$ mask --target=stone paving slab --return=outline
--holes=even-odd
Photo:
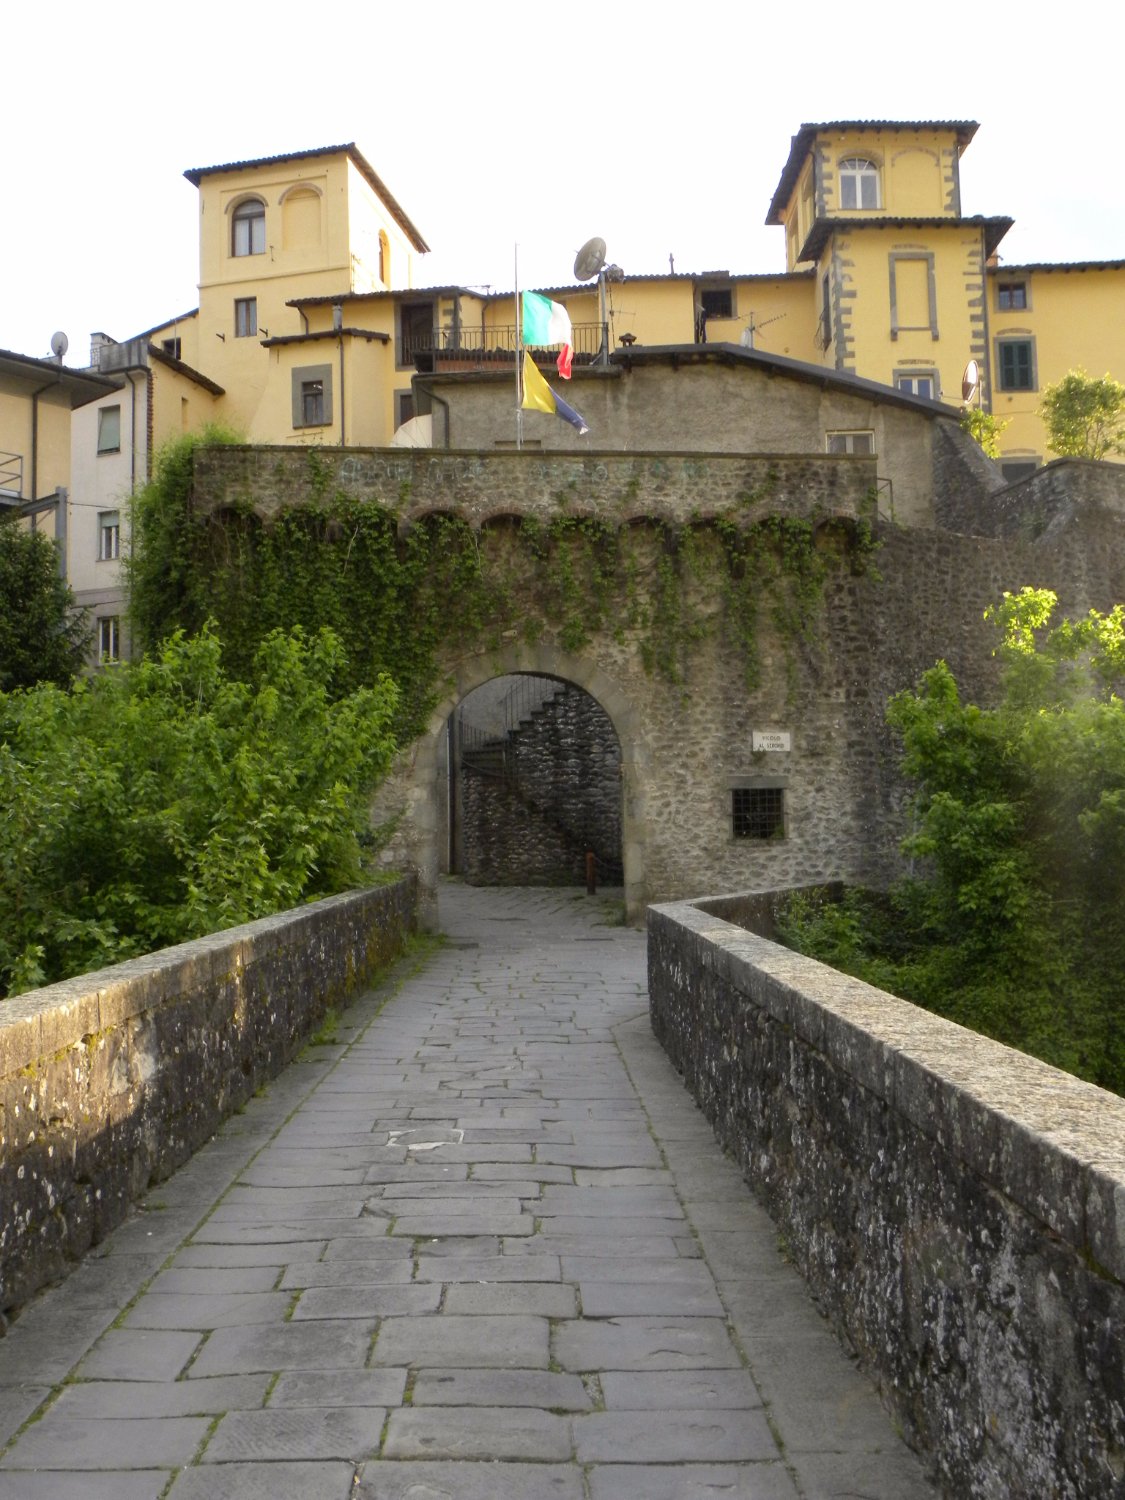
[[[450,884],[441,897],[451,941],[418,973],[358,999],[342,1019],[337,1043],[299,1059],[159,1192],[160,1212],[142,1210],[94,1252],[69,1282],[27,1308],[0,1346],[0,1500],[585,1500],[934,1500],[916,1460],[899,1442],[873,1391],[837,1346],[791,1268],[779,1257],[775,1230],[718,1147],[648,1029],[642,934],[597,923],[605,908],[575,892],[481,891]]]

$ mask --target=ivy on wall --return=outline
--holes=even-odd
[[[162,456],[152,482],[134,501],[130,576],[134,638],[148,650],[178,627],[191,633],[216,620],[231,672],[248,671],[259,643],[275,627],[332,628],[346,647],[352,689],[388,672],[400,688],[399,742],[419,733],[436,692],[440,659],[458,650],[493,649],[514,638],[533,642],[549,632],[570,653],[578,653],[596,636],[634,642],[648,673],[673,685],[687,681],[694,647],[717,632],[737,651],[748,691],[759,685],[763,611],[785,646],[792,672],[796,652],[816,645],[826,581],[836,572],[865,572],[875,543],[865,523],[828,524],[776,516],[750,524],[738,513],[761,498],[751,494],[729,515],[673,527],[656,520],[622,525],[568,511],[573,495],[559,500],[559,514],[549,520],[507,518],[476,531],[452,512],[428,516],[400,534],[395,509],[332,491],[320,456],[309,450],[308,501],[287,507],[267,525],[245,509],[209,514],[192,506],[191,457],[197,441],[232,441],[228,434],[179,441]]]

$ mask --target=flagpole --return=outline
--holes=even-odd
[[[522,367],[522,322],[521,318],[518,261],[518,242],[514,242],[514,253],[515,316],[517,337],[515,367],[516,393],[516,441],[517,451],[522,451],[523,424],[521,379]]]

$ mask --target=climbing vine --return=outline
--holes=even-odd
[[[511,519],[475,530],[456,513],[432,514],[400,531],[397,510],[333,491],[327,464],[311,449],[305,499],[263,523],[244,505],[209,514],[192,508],[190,443],[178,443],[162,457],[153,481],[135,500],[130,568],[133,630],[142,647],[153,648],[175,628],[193,633],[215,619],[231,672],[248,671],[261,640],[275,627],[331,628],[346,648],[348,691],[389,673],[401,691],[396,733],[402,742],[421,730],[436,693],[440,660],[452,650],[494,649],[506,640],[535,641],[549,631],[567,652],[579,652],[598,636],[636,647],[648,673],[673,685],[689,681],[694,649],[715,636],[737,653],[750,691],[761,679],[760,643],[766,619],[787,652],[792,682],[798,653],[815,657],[826,583],[840,569],[866,570],[875,542],[863,523],[815,527],[812,521],[776,516],[750,521],[756,493],[720,517],[695,516],[678,528],[653,518],[622,526],[574,510],[581,497],[567,494],[554,517]]]

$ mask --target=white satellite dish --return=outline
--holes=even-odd
[[[980,369],[978,363],[975,359],[970,359],[964,369],[962,381],[962,399],[967,404],[980,394],[981,378]]]
[[[70,345],[66,333],[60,330],[55,332],[51,337],[50,344],[52,354],[61,362]]]
[[[588,240],[576,254],[573,271],[576,280],[587,281],[599,275],[605,265],[606,243],[602,238],[595,236]]]

